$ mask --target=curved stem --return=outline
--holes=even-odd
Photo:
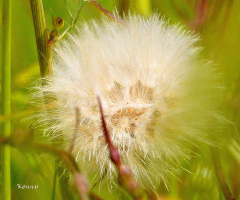
[[[221,163],[220,158],[218,152],[214,149],[212,147],[212,157],[215,171],[219,184],[220,187],[223,193],[226,200],[235,200],[235,199],[232,194],[229,188],[225,178]]]
[[[96,200],[102,200],[100,197],[91,191],[85,189],[87,184],[84,176],[82,176],[81,171],[76,161],[72,155],[72,154],[66,151],[59,149],[56,147],[45,144],[39,143],[32,140],[31,136],[27,135],[23,140],[19,140],[14,137],[15,136],[5,137],[0,137],[0,145],[2,145],[2,147],[7,146],[12,146],[19,149],[24,150],[34,150],[40,152],[44,152],[57,156],[59,161],[63,162],[67,167],[72,174],[75,179],[79,177],[81,178],[76,181],[79,184],[75,184],[76,188],[78,188],[78,190],[74,192],[80,196],[84,195],[88,195],[91,199]],[[64,199],[70,200],[69,198],[64,196],[63,199],[66,200]],[[2,200],[11,200],[6,198]],[[52,200],[54,198],[54,194],[53,196]]]

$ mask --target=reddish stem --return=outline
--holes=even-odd
[[[109,132],[108,132],[105,120],[103,113],[102,104],[99,96],[97,97],[99,105],[99,106],[101,117],[102,124],[103,130],[105,136],[106,142],[108,145],[110,152],[110,156],[112,161],[119,167],[121,164],[120,154],[119,153],[112,143],[111,139],[110,138]]]
[[[197,3],[196,8],[196,12],[195,19],[191,22],[190,27],[191,25],[192,29],[198,29],[196,30],[200,29],[203,24],[206,20],[208,11],[208,0],[199,0]]]
[[[90,1],[92,4],[103,12],[105,13],[103,14],[105,14],[112,19],[117,21],[123,23],[123,20],[122,20],[114,15],[114,14],[109,11],[103,7],[95,0],[90,0]]]
[[[226,200],[235,200],[235,199],[232,194],[229,188],[224,175],[223,169],[221,163],[220,158],[217,151],[216,150],[212,148],[212,155],[214,167],[216,176],[218,180],[219,184],[219,185]]]

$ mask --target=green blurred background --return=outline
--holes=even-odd
[[[201,39],[199,45],[203,47],[202,53],[205,58],[214,62],[217,69],[221,72],[226,90],[223,108],[228,120],[233,124],[224,131],[227,147],[219,150],[219,152],[227,181],[234,196],[240,199],[240,146],[239,133],[240,123],[239,119],[240,107],[240,93],[239,89],[240,81],[240,0],[99,0],[100,4],[111,12],[116,8],[121,16],[123,12],[134,12],[149,16],[150,12],[158,12],[172,23],[178,23],[185,26],[187,30],[191,30],[199,34]],[[12,0],[12,117],[12,132],[18,137],[28,131],[28,122],[24,120],[35,111],[29,106],[31,88],[36,80],[40,78],[35,37],[29,0]],[[162,199],[207,200],[224,199],[213,170],[209,148],[203,145],[198,151],[199,155],[192,159],[190,165],[187,163],[182,163],[183,167],[192,172],[181,171],[177,178],[173,176],[169,178],[170,187],[169,192],[162,184],[159,188],[159,194]],[[12,178],[12,199],[17,200],[24,200],[33,199],[40,200],[51,199],[52,191],[52,185],[54,170],[54,158],[43,154],[39,156],[31,152],[26,153],[12,148],[12,166],[11,170]],[[47,27],[51,30],[51,15],[50,8],[52,8],[54,16],[60,16],[66,21],[65,26],[70,22],[70,18],[68,14],[63,0],[43,0],[44,8],[46,16]],[[102,13],[89,2],[83,8],[79,17],[78,23],[93,19],[99,19]],[[113,191],[111,195],[108,193],[100,191],[100,195],[106,199],[128,199],[120,194]],[[17,184],[38,185],[38,190],[22,190],[17,188]],[[76,12],[78,0],[69,0],[69,6],[72,12]],[[60,200],[61,198],[59,187],[57,187],[56,194],[56,199]],[[4,121],[4,116],[0,116],[0,120]],[[157,199],[157,197],[152,196],[151,199]]]

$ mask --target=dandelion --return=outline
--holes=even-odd
[[[218,137],[218,131],[213,131],[211,127],[217,127],[218,108],[220,89],[217,76],[210,63],[203,61],[199,58],[200,48],[195,45],[199,38],[191,32],[187,32],[177,25],[170,25],[163,19],[159,19],[159,15],[153,15],[148,19],[134,15],[124,18],[125,24],[104,19],[100,22],[93,21],[80,27],[77,32],[56,45],[53,67],[53,74],[46,78],[46,85],[39,88],[38,94],[50,94],[44,112],[40,112],[37,117],[39,122],[45,121],[46,130],[56,137],[59,130],[65,139],[64,146],[68,149],[72,138],[75,125],[75,108],[78,107],[80,111],[80,123],[75,142],[73,152],[81,167],[90,178],[93,184],[101,177],[105,175],[109,182],[114,183],[118,173],[110,160],[107,146],[102,129],[97,97],[101,98],[105,117],[111,137],[113,143],[118,150],[124,163],[131,168],[136,179],[143,187],[154,188],[161,179],[166,184],[168,175],[174,172],[182,159],[190,159],[191,145],[196,145],[200,142],[213,143]]]

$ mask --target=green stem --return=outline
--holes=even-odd
[[[51,49],[51,45],[48,45],[48,34],[46,26],[45,18],[42,0],[30,0],[33,20],[35,32],[36,41],[37,45],[38,55],[40,69],[42,80],[42,85],[45,85],[45,80],[44,78],[52,72],[52,60]],[[68,178],[64,179],[59,179],[61,190],[61,194],[62,192],[63,199],[73,199],[72,195],[71,194],[68,190]],[[63,170],[61,165],[56,169],[58,170],[58,174],[61,174]],[[61,138],[60,140],[59,138],[57,142],[60,142]],[[68,194],[67,198],[66,194]],[[64,191],[67,190],[67,192]]]
[[[40,153],[45,152],[54,155],[58,157],[58,162],[55,162],[58,164],[60,161],[66,165],[71,173],[75,179],[77,175],[81,175],[81,171],[76,161],[72,155],[72,154],[66,151],[59,149],[56,147],[44,144],[38,143],[33,141],[31,135],[26,135],[26,137],[21,140],[17,139],[16,138],[15,136],[5,137],[0,137],[0,145],[5,146],[6,146],[10,145],[23,151],[27,151],[28,152],[32,150],[34,150],[40,152]],[[95,200],[103,200],[94,193],[91,191],[82,190],[82,186],[86,184],[86,182],[82,180],[78,180],[76,186],[77,190],[75,190],[76,194],[80,195],[80,196],[85,194],[89,195],[90,199]],[[70,198],[63,196],[62,200],[63,199],[70,200]],[[54,196],[53,194],[52,198],[53,200]]]
[[[79,2],[78,9],[74,18],[73,19],[72,13],[71,13],[67,3],[67,0],[65,0],[65,4],[69,14],[72,20],[71,19],[71,23],[65,31],[58,37],[56,41],[58,41],[62,39],[73,27],[76,23],[78,19],[79,14],[81,10],[85,4],[84,2],[83,4],[83,0],[79,0]]]
[[[52,196],[51,200],[55,200],[56,187],[57,177],[57,173],[58,175],[57,170],[56,168],[57,164],[55,161],[55,164],[54,176],[53,181],[52,192]]]
[[[11,90],[11,0],[3,0],[2,3],[2,114],[8,118],[3,122],[2,127],[2,136],[6,137],[10,136],[10,126],[11,126],[10,122],[10,118],[9,118],[11,110],[10,98]],[[11,198],[11,188],[10,157],[10,147],[8,146],[2,146],[1,152],[2,166],[2,189],[1,194],[2,200],[10,200]]]
[[[43,7],[42,0],[30,0],[32,13],[33,20],[35,32],[36,42],[37,46],[39,63],[41,75],[42,79],[44,77],[52,72],[51,65],[52,61],[51,50],[50,45],[49,47],[47,43],[48,39],[48,31],[46,27],[45,17]],[[44,81],[43,84],[44,86]]]

